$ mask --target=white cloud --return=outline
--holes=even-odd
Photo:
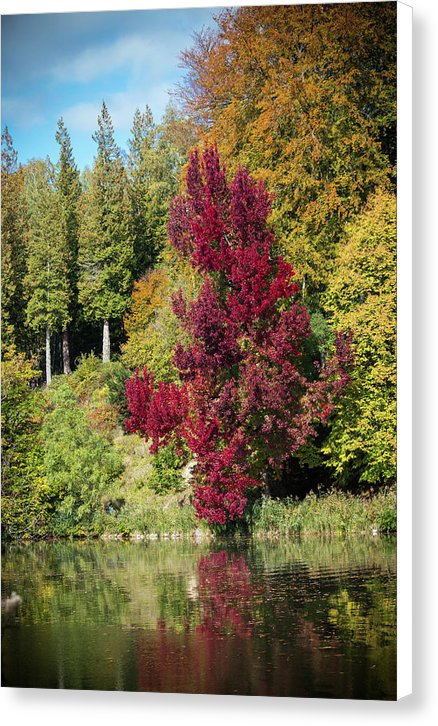
[[[115,129],[126,129],[131,127],[134,113],[137,108],[144,109],[147,103],[154,113],[155,120],[159,122],[158,114],[161,114],[168,100],[167,85],[154,86],[135,88],[125,91],[115,93],[110,95],[108,99],[108,107],[112,116]]]
[[[14,124],[24,129],[28,129],[41,123],[44,121],[44,116],[40,109],[40,105],[36,100],[23,97],[7,96],[2,98],[2,117],[7,118],[10,125]]]
[[[163,68],[175,66],[175,54],[168,43],[139,34],[133,34],[121,38],[110,44],[91,47],[84,50],[71,60],[60,63],[52,69],[52,74],[56,80],[83,83],[87,83],[114,72],[123,68],[129,68],[130,73],[135,76],[147,68],[152,74],[156,71],[163,72]],[[179,42],[173,43],[178,39],[174,37],[168,39],[173,47],[179,47]]]
[[[61,114],[68,128],[84,134],[92,133],[96,126],[96,121],[100,108],[99,103],[80,102],[65,109]]]

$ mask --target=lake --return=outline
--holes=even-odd
[[[396,699],[396,546],[394,538],[375,538],[350,540],[308,539],[270,542],[246,540],[236,542],[152,541],[143,542],[65,541],[12,544],[3,548],[2,597],[15,590],[23,599],[19,610],[2,616],[2,685],[28,687],[366,699]]]

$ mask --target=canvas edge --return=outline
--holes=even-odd
[[[412,7],[397,1],[397,534],[397,701],[412,693],[412,15]]]

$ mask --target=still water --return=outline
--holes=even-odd
[[[394,699],[396,695],[396,553],[395,540],[377,539],[338,541],[313,539],[272,543],[248,541],[237,544],[160,541],[142,542],[51,542],[8,546],[3,553],[3,597],[14,590],[23,598],[19,609],[2,617],[2,683],[6,686],[57,688],[372,699]]]

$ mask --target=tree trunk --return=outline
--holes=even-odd
[[[103,336],[102,359],[103,362],[110,362],[110,339],[109,320],[105,318],[103,325]]]
[[[67,327],[62,333],[62,345],[63,367],[63,371],[65,375],[70,375],[72,371],[71,370],[70,363],[69,340]]]
[[[50,333],[50,327],[48,323],[46,326],[46,384],[48,388],[51,383],[51,356]]]
[[[305,295],[306,283],[306,276],[304,273],[302,283],[302,300],[304,304]]]

